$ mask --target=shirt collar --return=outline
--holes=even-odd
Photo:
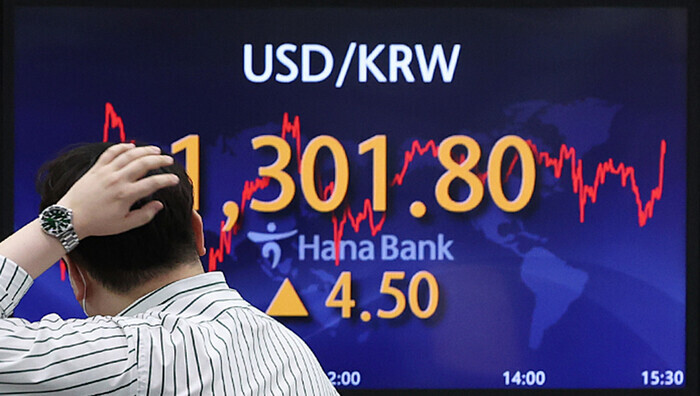
[[[149,293],[139,298],[116,316],[133,316],[144,312],[152,308],[165,303],[175,298],[178,298],[205,289],[209,291],[229,288],[225,280],[223,273],[216,271],[194,276],[179,280],[164,286]]]

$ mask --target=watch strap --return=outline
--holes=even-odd
[[[67,254],[70,252],[79,244],[79,240],[77,234],[72,226],[71,227],[58,236],[59,239]]]

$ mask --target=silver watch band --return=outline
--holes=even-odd
[[[64,232],[58,237],[60,241],[67,253],[71,252],[79,243],[79,240],[77,234],[72,226]]]

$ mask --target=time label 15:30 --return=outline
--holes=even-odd
[[[314,137],[306,146],[301,156],[300,169],[301,190],[307,203],[317,212],[330,212],[338,208],[347,195],[349,183],[349,167],[346,151],[337,139],[328,135]],[[486,174],[486,185],[495,204],[504,211],[515,212],[524,208],[529,202],[534,192],[536,173],[535,156],[526,141],[516,135],[507,135],[497,141],[490,152]],[[437,158],[446,170],[437,181],[434,188],[436,201],[444,209],[451,212],[466,212],[475,208],[483,200],[485,187],[475,168],[481,158],[481,147],[472,137],[461,135],[446,137],[438,146]],[[253,148],[271,147],[276,150],[277,159],[271,165],[259,167],[258,173],[260,177],[268,177],[280,184],[280,194],[272,201],[263,201],[255,198],[251,199],[250,208],[260,212],[275,212],[283,210],[292,202],[296,192],[296,185],[291,175],[285,171],[292,157],[291,147],[287,141],[276,135],[263,135],[251,139]],[[358,154],[372,153],[373,166],[372,177],[372,203],[374,211],[386,211],[387,193],[387,135],[376,135],[358,144]],[[503,190],[502,173],[503,159],[507,150],[512,148],[516,151],[521,165],[522,175],[519,193],[513,200],[508,199]],[[334,165],[334,177],[332,191],[327,197],[320,197],[316,182],[316,162],[320,149],[329,149]],[[461,201],[454,200],[449,193],[450,185],[456,180],[460,180],[469,186],[469,195]],[[466,156],[459,160],[454,159],[452,151],[457,146],[466,150]]]
[[[684,371],[680,370],[672,371],[674,370],[646,370],[641,373],[644,386],[680,386],[684,384]]]

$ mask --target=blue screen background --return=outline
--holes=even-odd
[[[300,187],[289,209],[271,215],[246,209],[229,254],[218,265],[232,287],[264,311],[286,277],[291,280],[310,314],[308,318],[278,318],[308,342],[326,371],[359,371],[363,388],[503,388],[503,371],[546,371],[546,388],[642,387],[642,370],[685,370],[686,200],[686,16],[682,10],[644,9],[245,9],[26,7],[16,9],[15,54],[15,225],[19,227],[37,216],[39,201],[32,182],[40,165],[70,143],[101,141],[107,102],[123,119],[128,138],[157,143],[166,150],[178,138],[195,132],[201,139],[201,205],[208,248],[218,248],[223,202],[239,201],[245,181],[257,178],[257,168],[275,160],[271,151],[254,151],[249,140],[260,135],[281,133],[283,114],[300,117],[302,149],[315,135],[332,135],[344,145],[350,164],[349,206],[356,214],[371,195],[371,155],[357,155],[356,145],[375,134],[387,134],[389,179],[400,170],[412,142],[438,142],[450,135],[471,135],[482,147],[481,171],[494,141],[508,133],[532,140],[540,150],[557,155],[562,144],[573,147],[582,163],[584,184],[592,185],[598,164],[610,160],[633,167],[643,203],[659,182],[660,144],[666,140],[663,192],[646,224],[640,228],[633,192],[611,173],[599,188],[596,202],[585,204],[585,222],[579,222],[579,195],[572,190],[570,163],[566,162],[561,178],[554,178],[552,169],[538,165],[534,198],[521,213],[504,213],[494,205],[488,194],[474,211],[450,214],[435,203],[434,186],[444,169],[430,153],[414,158],[402,185],[390,187],[386,222],[375,237],[365,220],[357,233],[346,225],[343,240],[372,240],[378,250],[382,236],[395,236],[400,240],[451,240],[451,260],[380,260],[339,262],[299,258],[299,237],[333,240],[332,215],[313,212],[301,197]],[[438,70],[432,83],[422,82],[415,58],[411,66],[416,82],[380,83],[370,74],[366,83],[358,82],[356,57],[351,64],[343,88],[333,86],[348,45],[352,41],[374,48],[379,44],[443,44],[448,58],[453,44],[462,45],[452,82],[444,83]],[[257,73],[261,72],[263,45],[318,43],[332,50],[335,66],[328,80],[317,83],[250,83],[243,73],[243,44],[253,43]],[[384,271],[406,271],[406,280],[392,284],[406,292],[410,277],[422,269],[433,273],[439,284],[439,307],[427,321],[416,318],[409,308],[395,320],[378,319],[374,312],[391,309],[394,299],[379,292]],[[53,311],[67,318],[83,315],[57,265],[40,277],[14,313],[34,321]],[[348,320],[324,303],[341,271],[351,271],[356,307]],[[279,233],[297,229],[297,235],[279,241],[282,256],[275,268],[248,232],[265,233],[271,222]],[[409,215],[408,207],[416,199],[426,203],[428,215],[419,220]],[[273,186],[254,194],[260,200],[272,200],[280,190]],[[377,67],[388,76],[388,48],[376,60]],[[326,157],[320,168],[325,183],[331,180],[332,168]],[[505,189],[518,188],[520,175],[516,172]],[[358,319],[364,309],[374,314],[368,323]],[[455,198],[468,191],[455,182]],[[276,62],[274,73],[288,71]]]

